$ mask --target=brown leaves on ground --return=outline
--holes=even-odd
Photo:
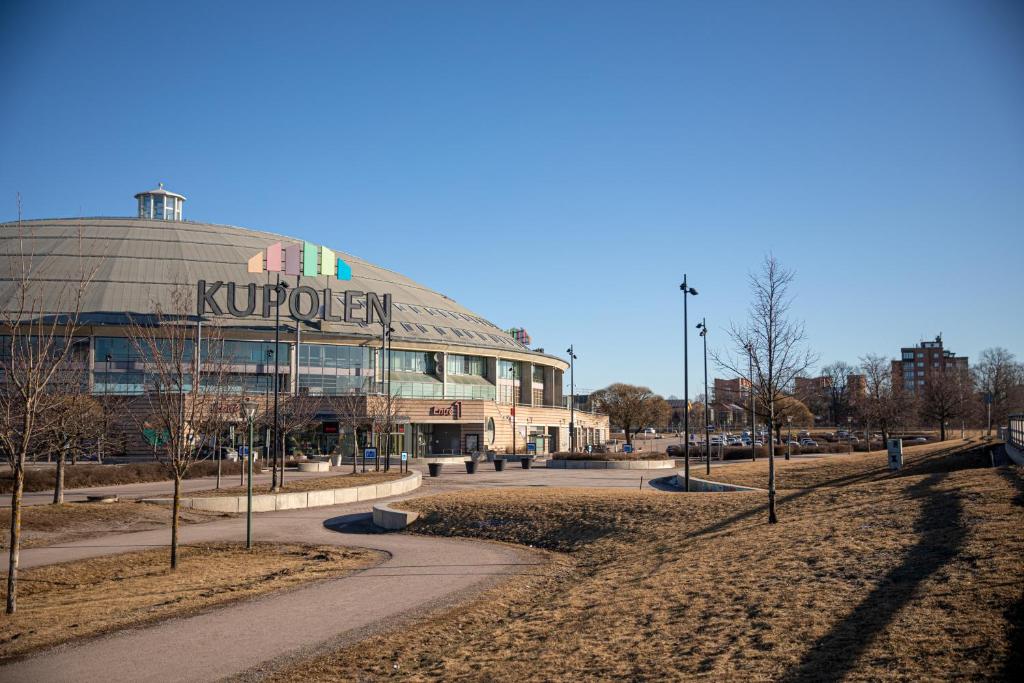
[[[116,533],[126,533],[170,526],[171,510],[167,507],[130,502],[110,503],[70,503],[58,505],[31,505],[22,508],[22,547],[36,547],[63,543],[81,538]],[[180,521],[185,524],[208,521],[223,514],[188,510],[181,510]],[[0,508],[0,525],[6,529],[10,526],[10,507]],[[0,547],[8,547],[9,535],[0,535]]]
[[[1021,666],[1021,630],[1024,617],[1024,533],[1024,473],[1019,469],[963,469],[954,456],[944,469],[934,460],[923,473],[864,480],[863,463],[851,462],[846,471],[821,474],[822,481],[846,477],[835,485],[779,492],[780,523],[769,526],[763,493],[674,494],[565,489],[462,492],[403,502],[424,512],[419,532],[509,541],[552,549],[556,559],[544,573],[509,580],[474,602],[448,610],[389,638],[339,650],[279,674],[281,680],[369,679],[385,675],[417,680],[673,680],[704,677],[716,680],[910,680],[1012,678]],[[834,461],[822,460],[819,467],[835,468]]]
[[[237,544],[222,543],[181,546],[177,571],[168,570],[168,550],[162,548],[21,570],[19,574],[18,613],[0,619],[0,662],[25,654],[31,651],[75,639],[183,615],[316,580],[337,577],[381,562],[385,554],[370,550],[318,545],[258,543],[252,552]]]

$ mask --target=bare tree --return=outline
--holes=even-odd
[[[47,405],[47,395],[55,378],[73,352],[84,296],[96,270],[94,265],[91,269],[81,257],[81,236],[79,242],[80,271],[76,280],[57,283],[41,278],[38,272],[46,259],[40,259],[26,246],[33,241],[22,229],[20,196],[18,208],[17,234],[5,233],[10,279],[4,286],[3,300],[8,302],[0,315],[4,335],[0,363],[3,383],[0,389],[0,446],[7,455],[14,481],[11,503],[10,537],[6,603],[6,614],[15,614],[17,606],[17,577],[20,555],[20,539],[25,468],[28,457],[41,438],[41,415]]]
[[[721,367],[739,376],[746,375],[749,361],[753,369],[753,390],[760,404],[768,407],[768,423],[775,424],[776,403],[787,396],[787,392],[796,377],[806,372],[816,361],[816,356],[805,347],[806,338],[803,323],[791,320],[788,316],[792,301],[789,290],[795,276],[794,271],[787,270],[772,256],[766,256],[759,273],[751,274],[749,279],[753,297],[746,324],[731,324],[729,334],[734,346],[731,353],[712,352],[712,356]],[[775,442],[769,438],[769,523],[777,523],[774,456]]]
[[[370,421],[367,411],[367,395],[353,390],[352,391],[329,397],[328,402],[331,410],[338,419],[339,427],[339,440],[343,442],[344,434],[349,431],[352,435],[354,445],[352,455],[353,474],[356,472],[356,465],[358,445],[358,429],[366,427]]]
[[[100,437],[101,415],[99,403],[89,394],[87,379],[82,372],[67,371],[60,372],[60,380],[53,391],[48,394],[43,432],[48,446],[56,455],[55,477],[53,503],[60,504],[64,502],[65,465],[69,459],[83,452],[87,445],[97,443]]]
[[[406,420],[404,414],[406,410],[403,400],[399,397],[388,394],[380,395],[366,396],[366,410],[369,421],[374,431],[380,438],[383,454],[385,471],[390,470],[390,461],[392,441],[392,437],[397,431],[398,425]],[[380,470],[380,457],[376,464],[376,469]]]
[[[892,381],[891,361],[884,356],[869,354],[860,359],[861,363],[860,370],[865,376],[866,394],[857,404],[859,417],[868,425],[872,425],[878,428],[884,441],[905,421],[912,411],[913,397],[905,391],[903,387]]]
[[[983,350],[973,372],[978,391],[982,393],[983,400],[987,400],[991,413],[991,420],[997,424],[1005,424],[1013,408],[1011,400],[1014,388],[1024,383],[1024,368],[1014,361],[1014,355],[1001,346]]]
[[[201,327],[189,313],[191,301],[188,290],[178,287],[172,293],[169,311],[155,303],[153,315],[140,320],[132,319],[128,327],[129,341],[145,366],[145,391],[141,399],[147,409],[143,422],[160,434],[155,455],[174,482],[172,513],[170,565],[172,570],[177,567],[181,482],[207,446],[237,411],[238,397],[228,385],[224,349],[218,327],[208,324]],[[198,350],[196,342],[201,333],[204,341]]]
[[[785,396],[777,400],[771,426],[777,444],[782,442],[781,430],[788,425],[795,425],[799,427],[814,427],[814,416],[806,404],[793,396]],[[770,413],[770,407],[762,405],[758,408],[766,413]]]
[[[940,431],[940,440],[946,440],[946,432],[951,420],[964,417],[971,398],[973,383],[969,373],[965,369],[949,368],[944,370],[937,370],[928,379],[920,403],[920,416],[925,423],[938,424]]]
[[[839,425],[843,419],[849,415],[850,411],[851,399],[849,381],[849,376],[854,372],[854,368],[842,361],[837,361],[825,366],[822,370],[823,375],[827,378],[828,384],[827,393],[830,422],[834,425]]]
[[[591,394],[591,398],[597,411],[608,415],[610,422],[623,428],[627,444],[632,444],[632,437],[635,432],[646,426],[666,426],[671,418],[671,407],[661,396],[654,393],[647,387],[616,383]]]
[[[283,486],[284,456],[288,439],[300,433],[309,427],[315,420],[321,404],[321,398],[301,392],[293,395],[285,395],[280,397],[278,422],[281,442],[280,449],[282,455],[280,482]]]

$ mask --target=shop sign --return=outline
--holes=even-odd
[[[462,401],[453,401],[450,405],[445,407],[431,406],[428,412],[430,416],[450,417],[453,419],[460,419],[462,415]]]

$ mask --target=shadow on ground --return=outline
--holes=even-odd
[[[802,661],[783,675],[781,681],[840,681],[856,666],[859,658],[906,604],[912,600],[921,584],[957,556],[966,538],[966,529],[961,523],[962,508],[956,492],[935,490],[935,486],[949,475],[937,472],[908,489],[908,493],[925,501],[914,527],[918,537],[916,544],[908,550],[901,564],[889,572],[869,595],[855,607],[852,613],[814,643]]]

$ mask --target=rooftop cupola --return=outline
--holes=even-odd
[[[134,196],[138,201],[138,217],[143,218],[174,221],[182,221],[182,210],[186,197],[164,189],[164,184],[160,181],[158,188],[138,193]]]

